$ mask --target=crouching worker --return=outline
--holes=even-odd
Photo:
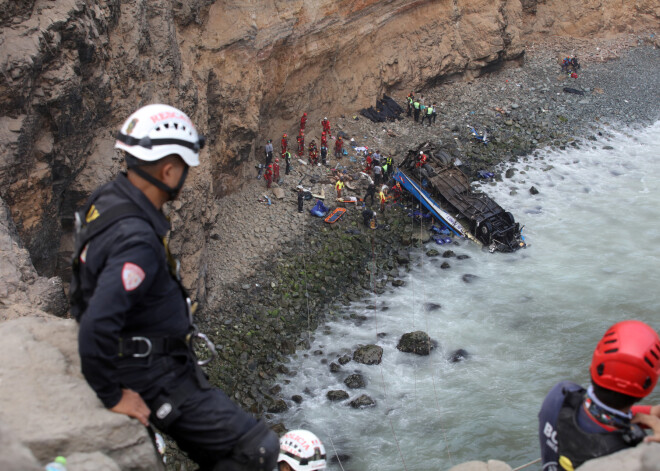
[[[613,453],[634,446],[643,441],[660,441],[660,404],[653,407],[633,405],[652,392],[657,382],[660,371],[660,339],[655,331],[643,322],[630,320],[617,323],[608,330],[598,344],[592,358],[590,370],[592,384],[586,390],[574,383],[566,381],[557,384],[548,394],[539,413],[539,437],[544,471],[573,470],[588,460]],[[640,425],[652,429],[653,435],[647,437]]]
[[[294,430],[285,434],[280,440],[280,452],[278,458],[278,471],[310,471],[326,469],[326,454],[324,446],[316,435],[306,430]]]
[[[223,391],[210,385],[200,366],[211,360],[200,361],[193,352],[192,341],[204,341],[209,351],[215,352],[214,345],[192,324],[193,306],[179,277],[179,263],[169,253],[166,236],[171,226],[161,210],[165,203],[175,199],[183,186],[190,168],[199,166],[199,153],[205,144],[187,115],[171,106],[156,104],[140,108],[125,121],[118,135],[115,147],[124,152],[128,171],[95,191],[82,211],[76,214],[77,225],[71,289],[71,312],[79,323],[79,350],[83,375],[104,405],[112,411],[135,418],[146,426],[152,424],[175,440],[180,448],[204,470],[272,470],[276,463],[278,448],[277,436],[262,421],[258,421],[235,405]]]

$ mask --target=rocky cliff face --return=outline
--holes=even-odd
[[[350,113],[373,102],[381,94],[423,89],[458,74],[474,75],[499,62],[521,56],[526,34],[604,34],[658,25],[660,7],[652,0],[583,0],[573,3],[571,15],[560,0],[451,0],[435,1],[401,0],[344,2],[336,0],[247,2],[231,0],[108,0],[0,0],[0,196],[7,202],[19,232],[40,274],[67,276],[73,209],[100,183],[108,180],[120,170],[121,156],[112,150],[114,133],[123,119],[139,105],[163,100],[189,112],[211,143],[182,200],[185,211],[174,208],[175,242],[187,258],[187,281],[203,296],[207,229],[218,217],[213,200],[239,188],[256,157],[261,155],[263,140],[285,131],[293,132],[300,113],[307,110],[313,123],[324,115]]]

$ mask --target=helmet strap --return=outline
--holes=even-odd
[[[168,194],[170,201],[176,199],[185,182],[189,170],[189,166],[185,165],[183,172],[176,187],[172,188],[148,173],[138,165],[129,166],[129,169],[133,171],[142,178]]]

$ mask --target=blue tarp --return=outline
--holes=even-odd
[[[324,206],[323,202],[321,200],[317,200],[317,202],[314,207],[310,209],[310,213],[315,216],[320,217],[325,217],[328,212],[328,208]]]

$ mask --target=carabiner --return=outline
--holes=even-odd
[[[210,340],[206,335],[200,332],[193,333],[192,341],[196,337],[203,340],[205,342],[206,346],[211,352],[211,356],[203,360],[197,360],[197,366],[204,366],[214,360],[217,356],[217,351],[214,344]]]

